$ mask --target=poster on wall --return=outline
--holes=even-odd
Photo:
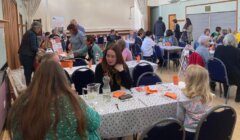
[[[59,28],[64,27],[64,17],[58,16],[53,16],[52,19],[52,26],[53,30],[55,28],[61,27]]]

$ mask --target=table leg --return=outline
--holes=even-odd
[[[170,55],[169,51],[167,51],[168,53],[168,69],[170,69]]]

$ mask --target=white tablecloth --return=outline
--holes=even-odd
[[[128,66],[130,73],[131,76],[132,74],[133,69],[138,63],[136,61],[136,60],[132,61],[127,61],[126,63]],[[78,67],[67,68],[63,68],[69,73],[67,74],[72,75],[74,71],[78,69],[84,67],[88,67],[86,66],[76,66]],[[158,67],[158,65],[154,63],[143,60],[139,61],[142,62],[146,62],[153,66],[154,71],[156,71]],[[95,72],[96,65],[92,65],[91,70],[93,70]]]
[[[181,102],[185,102],[189,100],[185,97],[182,93],[179,87],[175,86],[171,84],[164,84],[156,86],[152,86],[149,88],[154,88],[160,90],[155,94],[148,95],[144,92],[138,92],[134,87],[131,91],[127,91],[134,97],[124,102],[112,97],[110,102],[103,102],[102,95],[98,95],[96,98],[97,101],[99,101],[98,104],[93,105],[93,108],[100,114],[101,118],[101,125],[99,130],[101,137],[106,138],[122,137],[131,135],[142,131],[153,123],[165,118],[172,117],[176,118],[177,107],[178,100]],[[174,100],[163,95],[167,91],[171,91],[177,94],[179,99],[177,100]],[[92,106],[91,100],[86,100],[85,96],[81,96],[86,102]]]

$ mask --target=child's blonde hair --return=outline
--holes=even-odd
[[[197,96],[201,96],[202,97],[202,101],[203,103],[207,103],[211,102],[213,97],[211,91],[210,93],[209,80],[209,76],[208,71],[204,68],[198,65],[189,65],[186,71],[185,81],[186,85],[185,89],[183,89],[184,94],[190,99]]]

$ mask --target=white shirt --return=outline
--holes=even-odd
[[[152,40],[153,39],[149,37],[145,37],[142,44],[141,49],[142,52],[144,57],[145,56],[148,57],[153,55],[153,47],[157,44]]]

